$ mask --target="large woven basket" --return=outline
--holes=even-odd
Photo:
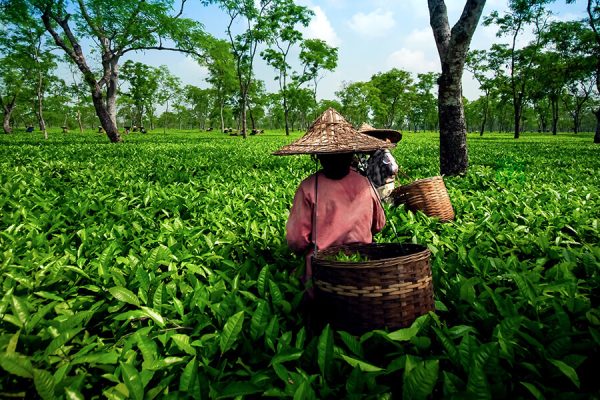
[[[453,208],[446,188],[443,180],[441,176],[434,177],[418,180],[406,185],[400,186],[393,191],[390,195],[394,205],[404,204],[410,210],[415,211],[419,210],[432,217],[438,217],[440,221],[445,222],[453,220],[455,216]]]
[[[393,330],[408,326],[418,317],[434,309],[433,290],[430,263],[430,252],[426,247],[414,244],[374,243],[336,246],[318,252],[313,260],[314,280],[317,306],[330,324],[337,329],[359,334],[375,329],[388,329]],[[348,255],[358,253],[369,261],[355,262],[336,261],[335,256],[341,251]]]

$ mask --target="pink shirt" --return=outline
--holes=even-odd
[[[349,174],[340,180],[327,179],[322,171],[318,171],[317,222],[317,229],[316,233],[318,249],[323,249],[336,245],[355,243],[372,243],[373,234],[380,231],[385,223],[385,215],[378,197],[367,178],[352,169]],[[286,227],[287,231],[286,238],[289,246],[294,252],[307,255],[307,263],[306,278],[310,279],[312,272],[309,260],[313,250],[312,239],[312,212],[315,201],[315,173],[302,181],[296,192]]]

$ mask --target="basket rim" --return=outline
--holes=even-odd
[[[388,264],[396,263],[405,259],[419,257],[429,257],[431,253],[427,246],[422,244],[408,243],[354,243],[350,244],[332,246],[317,252],[316,256],[313,256],[313,261],[322,267],[333,268],[349,268],[358,269],[381,268]],[[394,248],[401,247],[411,247],[417,250],[408,254],[398,256],[358,262],[346,261],[337,261],[321,257],[325,255],[337,254],[341,249],[352,248],[370,248],[381,248],[390,247]]]
[[[439,175],[437,176],[419,179],[411,182],[407,184],[398,186],[396,189],[403,188],[411,187],[416,185],[419,184],[428,182],[433,181],[437,181],[441,180],[444,183],[443,176]]]

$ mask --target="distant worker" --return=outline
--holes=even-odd
[[[395,187],[395,179],[398,173],[398,164],[388,149],[378,149],[369,156],[363,155],[359,156],[358,168],[360,172],[367,176],[377,190],[381,200],[387,202],[391,201],[390,195]],[[364,122],[359,129],[359,132],[393,144],[397,143],[402,139],[402,135],[399,131],[390,129],[376,129]]]

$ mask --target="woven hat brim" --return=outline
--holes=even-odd
[[[395,147],[395,143],[388,143],[381,140],[377,140],[382,143],[373,144],[375,145],[348,146],[341,148],[333,148],[327,145],[320,146],[318,145],[311,145],[291,144],[283,147],[279,150],[271,154],[275,155],[290,155],[313,154],[317,155],[320,154],[332,154],[355,153],[363,153],[372,152],[381,149],[387,149]]]
[[[334,154],[366,152],[370,152],[380,149],[393,147],[393,145],[384,141],[371,136],[360,133],[337,112],[333,108],[329,108],[318,118],[313,123],[306,132],[304,136],[290,144],[273,153],[275,155],[318,154]]]
[[[389,139],[393,143],[397,143],[402,139],[402,135],[400,131],[389,129],[373,129],[371,130],[361,130],[360,133],[371,136],[377,138],[381,140]]]

